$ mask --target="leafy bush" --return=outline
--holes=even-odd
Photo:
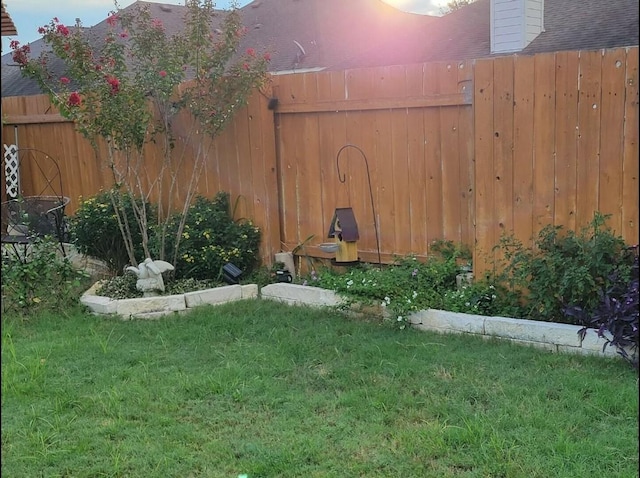
[[[68,259],[59,255],[59,244],[51,236],[36,240],[30,247],[26,260],[22,260],[8,250],[4,250],[2,256],[2,272],[1,276],[2,292],[2,312],[20,315],[30,315],[43,310],[48,310],[64,312],[68,308],[78,304],[81,292],[87,285],[88,275],[81,271],[76,270]]]
[[[607,216],[596,213],[591,223],[578,232],[570,231],[564,232],[561,226],[547,226],[541,230],[534,242],[534,248],[524,248],[522,244],[511,236],[503,237],[498,247],[503,251],[507,263],[496,280],[511,290],[523,292],[523,299],[520,304],[520,317],[536,320],[573,323],[579,325],[573,317],[565,315],[564,310],[570,304],[579,304],[589,314],[598,307],[600,290],[608,290],[611,286],[612,275],[616,270],[620,281],[628,281],[633,259],[623,239],[615,235],[606,224]]]
[[[259,263],[260,230],[249,221],[236,223],[232,218],[228,193],[220,192],[211,200],[200,196],[195,198],[188,211],[178,247],[178,252],[173,262],[175,269],[175,278],[212,279],[221,279],[222,268],[226,263],[231,262],[243,271],[244,276],[248,276]],[[174,243],[182,215],[177,215],[168,223],[165,250],[174,250]],[[150,243],[150,249],[158,250],[157,233]]]
[[[605,339],[603,350],[608,346],[613,346],[622,357],[638,370],[639,322],[640,305],[639,294],[639,272],[638,245],[629,248],[634,252],[634,260],[631,270],[631,276],[628,281],[625,274],[621,274],[621,270],[616,270],[611,274],[609,282],[610,286],[599,291],[599,304],[591,314],[579,305],[573,305],[566,308],[565,313],[569,316],[578,319],[584,326],[579,332],[581,339],[584,339],[588,328],[594,328],[598,330],[598,336]]]
[[[80,253],[105,261],[111,271],[115,274],[121,274],[124,268],[129,262],[128,256],[113,204],[114,199],[118,205],[122,203],[128,219],[128,226],[132,236],[135,249],[135,257],[140,260],[145,259],[142,247],[142,234],[134,217],[133,208],[129,196],[114,190],[100,192],[94,196],[81,201],[76,213],[70,219],[70,229],[73,242]],[[150,215],[149,222],[155,222],[155,209],[148,203],[146,209]]]

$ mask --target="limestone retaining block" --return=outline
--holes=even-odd
[[[577,333],[580,327],[572,325],[501,317],[487,317],[485,320],[485,333],[489,335],[507,338],[511,338],[530,342],[547,343],[558,345],[574,347],[580,347],[580,340]]]
[[[107,297],[92,295],[85,293],[80,299],[81,303],[86,306],[93,312],[99,314],[115,314],[117,309],[117,302],[114,300]]]
[[[126,299],[117,300],[116,310],[116,314],[125,318],[130,317],[142,317],[142,314],[157,313],[169,313],[187,309],[184,294],[176,295]]]
[[[184,294],[185,301],[187,307],[194,307],[207,304],[218,304],[234,300],[240,300],[242,297],[242,287],[239,285],[231,285],[199,291],[190,292]]]
[[[341,305],[345,300],[333,291],[316,287],[295,284],[275,283],[262,287],[261,292],[261,297],[265,299],[275,300],[287,303],[293,305],[308,305],[316,307],[329,307]]]
[[[477,315],[457,313],[433,309],[418,311],[412,314],[409,319],[413,326],[419,329],[444,332],[484,334],[484,325],[486,317]]]

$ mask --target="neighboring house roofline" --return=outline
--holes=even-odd
[[[249,47],[270,52],[270,73],[278,75],[330,70],[336,71],[360,68],[426,63],[436,61],[460,61],[511,54],[528,55],[558,51],[605,49],[638,45],[638,0],[617,0],[610,2],[599,0],[477,0],[442,17],[420,15],[403,12],[379,0],[256,0],[239,9],[247,32],[239,51]],[[498,3],[533,7],[544,6],[532,30],[522,29],[516,37],[524,40],[511,51],[492,52],[491,13],[492,1],[495,8]],[[40,90],[35,82],[21,76],[19,69],[12,61],[10,53],[2,56],[2,97],[40,94]],[[179,30],[186,7],[138,0],[126,9],[139,5],[149,5],[153,16],[162,20],[166,27]],[[106,20],[87,29],[101,36],[106,28]],[[39,40],[30,44],[33,56],[44,48],[44,42]]]

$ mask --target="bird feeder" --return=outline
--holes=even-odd
[[[335,261],[338,264],[345,265],[349,263],[358,263],[357,241],[359,237],[357,223],[352,208],[337,208],[335,210],[328,234],[328,238],[334,238],[335,242],[338,246]]]

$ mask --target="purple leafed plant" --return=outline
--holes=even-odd
[[[600,299],[597,307],[592,311],[586,311],[582,307],[575,305],[565,308],[566,315],[580,319],[584,327],[578,332],[582,341],[589,328],[597,329],[599,337],[605,338],[604,350],[608,346],[614,346],[619,354],[637,370],[639,366],[638,359],[639,331],[639,266],[638,253],[639,245],[629,247],[634,256],[629,279],[622,279],[620,271],[615,271],[610,278],[610,286],[606,289],[600,291]]]

